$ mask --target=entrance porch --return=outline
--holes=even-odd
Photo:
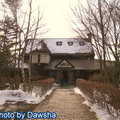
[[[56,82],[56,83],[61,84],[75,84],[76,83],[76,79],[79,78],[87,79],[92,75],[94,75],[92,74],[96,71],[92,71],[88,70],[88,71],[83,70],[85,71],[81,70],[66,70],[62,69],[64,70],[54,70],[50,71],[50,77],[55,78]]]

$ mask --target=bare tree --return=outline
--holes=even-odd
[[[79,36],[83,36],[86,37],[86,33],[90,33],[92,36],[92,43],[94,50],[96,53],[100,62],[101,68],[103,66],[105,77],[106,75],[107,80],[104,80],[109,82],[109,78],[110,79],[107,72],[107,60],[111,60],[111,56],[110,53],[113,55],[116,61],[119,61],[118,53],[118,49],[117,47],[119,43],[119,32],[120,34],[119,27],[119,17],[118,13],[120,13],[119,10],[119,0],[114,0],[111,2],[106,1],[108,0],[99,0],[91,1],[87,0],[87,8],[83,7],[80,3],[80,1],[78,1],[78,6],[74,8],[71,8],[73,13],[75,17],[77,22],[73,21],[73,26],[74,24],[73,30],[79,34]]]
[[[27,83],[24,69],[24,60],[26,52],[27,45],[30,43],[31,43],[31,50],[29,51],[32,51],[32,46],[33,48],[34,41],[38,35],[41,35],[41,27],[42,27],[44,26],[40,24],[42,19],[42,14],[41,16],[40,11],[39,7],[38,7],[36,11],[33,7],[33,0],[28,0],[28,5],[27,3],[28,9],[24,12],[22,11],[21,6],[22,2],[21,1],[23,0],[5,0],[5,1],[9,7],[13,16],[13,17],[15,20],[17,25],[19,25],[19,31],[16,31],[16,42],[20,43],[16,46],[15,50],[16,50],[16,53],[19,59],[20,59],[21,65],[22,79],[24,84],[26,84]],[[29,81],[31,81],[31,56],[30,54],[29,67]],[[20,10],[22,15],[21,16],[20,18],[18,15],[18,9]],[[34,12],[38,11],[37,15],[38,17],[34,16],[36,17],[33,16]],[[17,50],[18,50],[20,51],[17,52]]]
[[[117,64],[119,61],[118,46],[120,42],[120,1],[116,0],[114,0],[109,6],[109,12],[111,13],[110,17],[111,19],[109,31],[108,36],[109,34],[109,38],[108,41],[109,39],[108,43],[109,41],[108,46],[110,51],[111,51],[114,58]]]
[[[41,25],[40,22],[42,18],[42,15],[40,15],[40,11],[38,9],[38,12],[37,21],[34,22],[36,22],[35,26],[36,24],[35,29],[33,32],[32,37],[30,50],[29,55],[29,67],[28,72],[29,70],[28,74],[29,72],[29,83],[31,83],[31,75],[32,77],[31,70],[32,56],[33,46],[34,48],[34,42],[35,40],[39,29],[43,27],[45,25]],[[42,34],[43,34],[43,33],[42,32]]]
[[[32,8],[32,4],[33,0],[30,0],[29,3],[29,9],[28,20],[27,24],[26,31],[24,34],[24,38],[23,42],[24,46],[22,49],[21,56],[21,63],[22,73],[22,77],[24,84],[26,84],[25,75],[24,68],[23,64],[24,66],[24,61],[26,50],[28,43],[31,43],[31,45],[29,59],[29,70],[28,68],[29,72],[28,70],[29,74],[29,82],[31,82],[31,54],[34,43],[34,41],[36,38],[38,34],[38,31],[40,36],[41,34],[41,32],[39,30],[44,26],[40,24],[40,23],[42,19],[42,15],[40,15],[39,6],[38,9],[38,13],[36,18],[38,19],[34,20],[34,23],[32,20],[32,15],[33,13]]]

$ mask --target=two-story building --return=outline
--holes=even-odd
[[[38,73],[36,74],[46,75],[46,76],[55,78],[57,83],[62,83],[60,82],[67,83],[74,83],[77,78],[86,78],[86,79],[95,72],[100,70],[99,62],[98,61],[94,59],[94,53],[91,42],[91,38],[89,36],[87,39],[79,38],[48,38],[40,40],[35,40],[34,43],[33,49],[31,53],[32,55],[32,68],[33,72],[31,73]],[[29,59],[30,46],[27,47],[26,55],[26,59]]]

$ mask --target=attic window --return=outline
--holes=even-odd
[[[68,42],[69,47],[70,46],[73,46],[73,42]]]
[[[81,45],[79,46],[84,46],[86,44],[84,43],[86,42],[82,41],[78,43]]]
[[[57,47],[58,46],[62,46],[62,42],[61,41],[57,41],[59,42],[56,42]]]

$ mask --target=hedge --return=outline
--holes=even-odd
[[[54,84],[55,80],[54,78],[47,78],[49,79],[35,81],[30,84],[26,85],[25,89],[26,87],[25,91],[31,92],[35,92],[37,97],[38,94],[40,97],[42,96],[49,90],[53,87],[53,82]]]
[[[81,91],[85,94],[91,103],[96,103],[101,107],[105,109],[109,112],[109,114],[117,118],[120,117],[120,89],[113,86],[109,84],[104,84],[96,82],[93,82],[81,79],[77,79],[76,83],[77,87],[79,87]]]

